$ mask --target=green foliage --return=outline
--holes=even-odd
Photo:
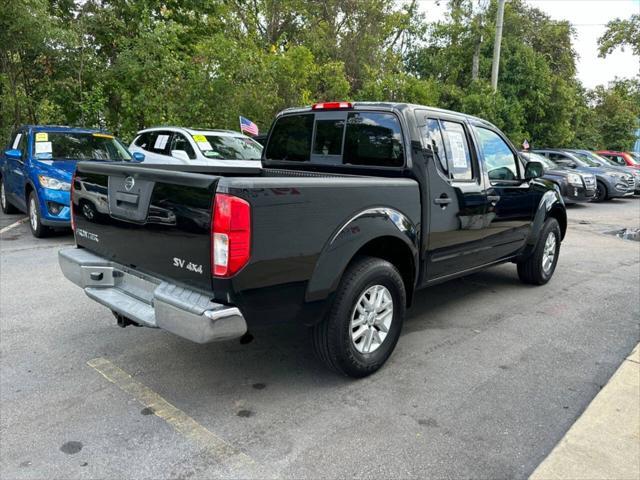
[[[330,100],[401,101],[453,109],[477,115],[497,124],[518,146],[526,137],[533,145],[607,147],[628,146],[640,103],[637,80],[616,83],[587,92],[577,83],[572,28],[568,22],[558,22],[520,0],[507,1],[498,93],[488,85],[493,47],[496,1],[450,0],[447,20],[430,24],[418,10],[418,0],[406,0],[405,4],[383,0],[328,0],[321,2],[298,0],[10,0],[0,11],[0,135],[6,139],[11,128],[24,123],[54,123],[102,127],[129,140],[140,128],[166,124],[238,129],[238,115],[247,116],[266,131],[275,113],[282,108]],[[611,23],[600,44],[603,55],[618,46],[638,47],[638,15]]]
[[[605,57],[617,48],[623,49],[627,46],[631,48],[634,55],[640,55],[640,14],[634,14],[628,19],[618,19],[608,22],[606,31],[603,36],[598,39],[599,49],[599,56]]]

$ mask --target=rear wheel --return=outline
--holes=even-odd
[[[29,196],[28,205],[29,224],[32,233],[35,237],[40,238],[46,237],[50,232],[50,228],[42,224],[39,203],[36,193],[32,191]]]
[[[406,307],[406,294],[403,280],[397,269],[388,261],[377,258],[363,257],[352,264],[345,273],[328,316],[312,329],[312,337],[315,353],[328,367],[342,374],[358,378],[367,376],[381,368],[393,351],[400,335]]]
[[[602,202],[607,200],[608,198],[608,191],[606,186],[603,182],[599,181],[597,181],[596,192],[594,199],[595,202]]]
[[[540,237],[533,253],[524,261],[517,264],[517,269],[520,280],[524,283],[538,285],[546,284],[551,278],[555,270],[558,261],[561,239],[561,232],[559,224],[555,218],[549,218],[544,223]]]
[[[5,186],[3,177],[0,181],[0,206],[3,213],[8,214],[12,214],[17,212],[17,209],[11,204],[9,202],[7,198]]]

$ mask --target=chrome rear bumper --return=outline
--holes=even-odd
[[[238,308],[212,302],[209,297],[199,292],[163,281],[157,278],[137,272],[98,256],[84,249],[70,248],[60,250],[58,256],[61,269],[66,278],[82,288],[89,297],[116,312],[144,326],[163,329],[197,343],[206,343],[231,339],[242,336],[247,330],[246,321]]]

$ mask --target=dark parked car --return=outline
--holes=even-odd
[[[592,201],[595,197],[596,193],[596,176],[588,173],[580,173],[568,168],[559,166],[545,156],[533,152],[521,151],[521,155],[526,162],[533,160],[544,164],[544,174],[542,178],[549,180],[557,184],[566,205],[567,204]]]
[[[453,112],[407,104],[335,102],[282,111],[272,125],[262,159],[263,168],[253,170],[182,165],[152,166],[82,162],[77,168],[72,196],[77,248],[60,250],[59,259],[64,276],[84,289],[89,297],[113,310],[120,325],[135,324],[161,328],[198,343],[241,337],[249,328],[290,319],[311,327],[313,347],[319,358],[336,371],[355,377],[366,376],[383,366],[399,339],[405,314],[418,289],[504,262],[515,262],[521,281],[538,286],[551,280],[567,225],[565,206],[555,184],[541,178],[543,165],[532,160],[525,168],[515,148],[497,128],[484,120]],[[97,222],[83,215],[76,203],[75,185],[82,181],[107,188],[110,216]],[[160,204],[175,214],[175,224],[147,223],[149,207]]]
[[[573,169],[579,172],[590,173],[596,176],[596,196],[594,200],[599,202],[614,198],[629,196],[633,195],[635,183],[633,176],[615,169],[607,167],[602,167],[591,160],[579,157],[573,153],[560,149],[537,149],[533,152],[541,154],[552,160],[555,164]]]

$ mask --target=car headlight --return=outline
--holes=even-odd
[[[569,173],[567,179],[568,183],[574,186],[583,186],[583,182],[582,177],[578,174],[573,173]]]
[[[70,183],[58,180],[54,178],[43,175],[38,175],[39,182],[42,187],[54,190],[70,191]]]

